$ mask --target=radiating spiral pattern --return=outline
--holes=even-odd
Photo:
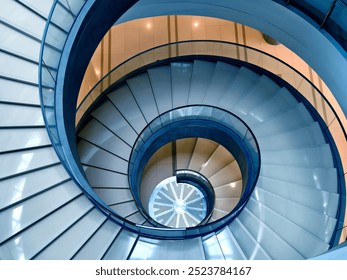
[[[206,216],[207,212],[206,200],[202,192],[198,188],[186,183],[177,183],[175,175],[172,177],[168,178],[158,184],[154,190],[150,199],[149,208],[149,213],[152,218],[158,222],[168,227],[177,228],[196,226],[202,222]]]

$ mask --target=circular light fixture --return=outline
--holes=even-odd
[[[177,183],[176,176],[172,176],[162,181],[156,186],[151,195],[148,207],[150,216],[157,222],[165,226],[173,228],[184,228],[193,227],[201,223],[206,218],[207,212],[207,204],[206,199],[202,191],[198,188],[192,185],[185,183]]]

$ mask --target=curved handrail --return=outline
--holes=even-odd
[[[204,55],[209,52],[209,56],[225,57],[233,59],[241,60],[236,54],[242,50],[247,51],[249,59],[244,61],[256,65],[272,73],[277,73],[277,67],[283,67],[295,75],[295,79],[281,77],[290,85],[309,99],[313,94],[315,100],[322,100],[322,104],[311,104],[318,111],[326,126],[324,129],[337,137],[341,136],[347,141],[347,133],[336,111],[324,94],[309,80],[292,66],[272,55],[258,49],[240,44],[228,42],[212,40],[188,40],[190,41],[175,42],[155,47],[136,55],[117,66],[99,81],[85,97],[78,107],[76,116],[78,116],[77,121],[80,120],[83,115],[94,101],[97,101],[102,91],[103,81],[110,81],[111,85],[129,75],[134,71],[145,66],[154,65],[162,60],[173,57],[170,52],[170,49],[178,49],[177,57],[196,55]],[[275,67],[269,63],[262,65],[259,62],[261,57],[265,59],[270,59],[275,62]],[[338,170],[342,182],[345,175],[343,170]],[[337,134],[334,128],[337,124],[339,128],[339,132]],[[336,166],[339,167],[339,159],[335,159]],[[347,148],[345,142],[341,150]],[[345,189],[340,186],[341,190]],[[343,167],[347,170],[347,166]]]
[[[173,46],[181,46],[184,44],[210,44],[208,43],[217,44],[221,44],[227,46],[233,46],[247,50],[250,50],[265,56],[274,60],[285,67],[288,67],[292,71],[299,76],[322,98],[332,111],[342,130],[345,139],[347,140],[347,133],[336,111],[325,95],[319,90],[315,84],[309,80],[301,73],[292,66],[280,59],[270,54],[258,49],[242,44],[224,41],[212,40],[189,40],[185,41],[182,41],[170,43],[154,47],[135,55],[118,65],[103,77],[93,87],[81,101],[76,110],[76,116],[78,116],[80,111],[83,110],[85,103],[89,103],[90,106],[99,96],[102,93],[101,88],[104,82],[111,78],[110,86],[119,79],[112,79],[112,75],[118,71],[122,71],[123,75],[117,75],[123,77],[133,72],[131,68],[123,74],[124,70],[120,70],[121,68],[126,66],[129,62],[132,62],[136,59],[140,60],[144,59],[143,56],[148,59],[148,54],[155,52],[160,53],[169,53],[161,51],[165,49],[169,50]],[[157,57],[151,60],[147,60],[141,65],[137,65],[135,70],[142,67],[167,58],[167,56],[162,57]],[[300,92],[300,90],[294,84],[287,80],[285,80]],[[231,58],[241,59],[234,56],[229,56],[225,53],[224,56]],[[81,118],[76,120],[76,127],[81,119]],[[210,50],[208,55],[214,55]],[[181,52],[178,56],[184,56]],[[91,103],[89,99],[94,99]],[[252,63],[249,59],[247,62]]]
[[[74,7],[75,11],[73,12],[67,0],[54,0],[50,14],[49,14],[43,36],[40,53],[39,70],[39,86],[43,115],[51,142],[57,152],[59,158],[73,179],[74,179],[74,171],[69,168],[69,158],[65,154],[60,141],[60,136],[57,129],[57,124],[59,120],[55,108],[56,73],[54,69],[59,69],[59,65],[61,58],[61,53],[69,33],[69,31],[73,25],[78,13],[86,2],[81,2],[81,7]],[[165,230],[159,230],[155,228],[148,228],[131,223],[118,216],[113,216],[106,207],[88,192],[86,194],[91,200],[98,207],[115,221],[130,230],[150,236],[160,236],[163,238],[167,238]],[[170,234],[170,238],[180,238],[188,236],[200,235],[200,232],[178,232]],[[332,122],[336,120],[341,126],[341,122],[332,106],[322,94],[321,96],[327,103],[335,116]],[[68,19],[65,15],[63,16],[57,7],[63,8],[63,10],[69,11],[71,18]],[[257,53],[262,53],[279,61],[278,59],[265,53],[253,48],[247,47],[248,50],[257,51]],[[317,92],[321,94],[317,88],[310,82],[309,83],[313,89]],[[235,44],[232,47],[241,48],[246,48],[246,46]],[[341,128],[346,139],[346,133],[342,125]],[[215,43],[222,43],[217,41],[209,41]],[[326,125],[328,129],[330,124]],[[129,59],[128,62],[134,61]],[[283,66],[286,63],[282,62]]]
[[[105,213],[106,216],[110,217],[109,208],[104,204],[102,200],[94,196],[91,191],[86,191],[86,189],[80,186],[80,182],[76,178],[74,170],[71,169],[69,163],[69,156],[65,155],[57,126],[58,121],[61,121],[57,115],[58,114],[55,110],[56,78],[56,73],[53,69],[59,69],[62,52],[70,31],[73,26],[78,15],[88,1],[84,0],[81,6],[73,5],[74,13],[68,0],[54,0],[52,7],[48,16],[42,39],[40,51],[39,68],[38,75],[40,98],[42,113],[48,135],[59,159],[72,180],[83,190],[85,194],[95,206]],[[128,229],[135,232],[138,231],[135,224],[130,223],[122,218],[113,217],[112,220],[116,222],[120,225],[126,224]],[[63,8],[71,15],[72,20],[68,21],[65,15],[61,17],[61,12],[58,7]],[[64,26],[64,28],[57,28],[57,26]]]
[[[59,132],[57,128],[57,124],[59,120],[55,108],[56,74],[53,69],[59,69],[62,51],[69,33],[77,16],[73,16],[72,21],[67,25],[62,22],[62,26],[64,26],[66,30],[54,30],[57,26],[57,22],[53,23],[53,20],[60,16],[60,11],[56,12],[58,6],[63,6],[73,15],[69,5],[67,7],[62,4],[62,0],[54,0],[51,11],[50,11],[44,31],[41,45],[39,67],[39,85],[40,97],[42,106],[43,116],[51,142],[56,151],[61,162],[73,180],[79,185],[81,184],[75,177],[74,170],[70,170],[69,159],[65,154],[60,139]],[[82,189],[95,206],[105,213],[110,219],[127,229],[149,237],[170,238],[179,238],[191,237],[212,231],[225,224],[223,219],[213,223],[213,226],[205,226],[203,231],[198,229],[184,230],[180,229],[176,230],[170,229],[170,235],[168,236],[167,229],[163,228],[147,227],[130,222],[125,219],[114,214],[110,210],[104,202],[83,187],[80,186]],[[52,57],[51,51],[45,51],[52,48],[57,53]],[[49,43],[49,36],[55,39]],[[49,32],[53,30],[53,35]],[[68,4],[67,0],[63,2]],[[80,10],[84,7],[81,5]],[[61,19],[67,19],[63,17]]]
[[[76,19],[77,15],[86,2],[79,6],[74,5],[74,10],[72,10],[69,0],[54,0],[52,7],[48,16],[46,25],[43,34],[40,51],[39,68],[38,79],[41,105],[43,116],[48,132],[48,134],[53,145],[56,148],[58,156],[61,161],[66,163],[65,153],[59,152],[61,150],[59,133],[57,129],[57,117],[55,111],[56,70],[60,68],[59,67],[62,52],[69,33]],[[66,11],[72,18],[67,18],[66,14],[62,14],[62,11]],[[57,28],[58,25],[61,28]]]
[[[215,122],[213,125],[223,127],[223,131],[230,131],[226,134],[232,134],[234,138],[233,141],[227,137],[223,139],[222,145],[228,149],[232,149],[238,145],[245,145],[240,148],[247,158],[248,164],[244,163],[250,169],[245,172],[245,178],[243,181],[243,191],[239,201],[235,208],[225,216],[215,221],[205,224],[201,224],[193,228],[180,229],[178,228],[162,228],[148,227],[141,225],[137,225],[138,232],[147,236],[167,239],[188,238],[205,235],[218,230],[230,223],[238,216],[245,206],[251,196],[257,180],[259,176],[260,168],[261,156],[259,152],[259,146],[253,133],[248,125],[238,116],[221,108],[207,105],[188,105],[165,112],[156,119],[151,122],[139,135],[133,149],[129,167],[129,174],[138,174],[137,170],[133,172],[136,159],[138,152],[146,141],[153,136],[145,130],[155,129],[152,133],[156,134],[161,131],[156,129],[152,124],[157,123],[161,123],[165,131],[165,126],[175,125],[175,122],[180,123],[183,121],[188,121],[192,118],[195,126],[197,120],[199,123],[199,117],[208,122]],[[156,144],[161,141],[154,140]],[[169,120],[164,116],[170,116]],[[136,194],[133,193],[136,202]],[[217,142],[217,138],[212,140]],[[130,181],[130,186],[134,185]],[[233,153],[236,159],[236,153]],[[199,110],[191,110],[193,108]]]
[[[120,217],[114,217],[105,203],[100,199],[92,194],[91,190],[86,190],[86,188],[82,187],[74,172],[70,167],[69,162],[69,157],[64,153],[59,132],[57,128],[58,118],[55,110],[56,78],[56,73],[51,69],[59,69],[59,65],[61,60],[62,51],[68,37],[69,31],[73,26],[77,17],[87,2],[86,0],[79,6],[74,5],[75,14],[72,11],[68,0],[54,0],[52,7],[48,16],[41,43],[38,76],[41,107],[44,121],[52,144],[60,161],[70,176],[90,200],[93,204],[119,225],[124,226],[129,230],[134,232],[138,232],[136,224],[130,222]],[[62,20],[61,25],[65,27],[65,32],[60,32],[61,30],[56,28],[58,23],[53,21],[61,16],[58,6],[62,6],[69,11],[73,19],[67,25],[65,16],[60,18]],[[54,51],[56,55],[52,55],[52,50]],[[67,7],[64,5],[61,3],[66,3]],[[52,64],[56,67],[51,67]]]
[[[212,229],[217,229],[221,224],[225,224],[232,221],[237,215],[249,199],[251,195],[259,176],[261,158],[257,141],[249,126],[238,116],[224,109],[208,105],[189,105],[181,107],[175,108],[160,115],[149,123],[138,136],[133,147],[129,160],[128,172],[130,189],[133,195],[136,204],[145,217],[149,216],[142,204],[139,191],[143,170],[153,152],[164,145],[178,138],[207,138],[221,145],[229,151],[234,157],[239,164],[242,176],[243,190],[239,201],[235,208],[222,218],[214,222],[209,223],[207,227],[199,226],[194,229],[202,234],[208,233]],[[194,132],[195,127],[204,127],[205,134],[202,135],[200,128],[198,133]],[[178,128],[183,126],[187,128],[178,132]],[[175,133],[170,135],[170,131]]]
[[[299,10],[316,22],[322,28],[329,32],[329,33],[347,52],[347,27],[346,18],[342,16],[337,13],[333,13],[337,10],[338,3],[341,3],[340,8],[344,9],[345,14],[347,14],[347,4],[346,0],[338,0],[322,1],[321,6],[328,6],[324,9],[318,5],[312,4],[312,1],[300,0],[272,0],[278,3],[285,6],[292,6]]]

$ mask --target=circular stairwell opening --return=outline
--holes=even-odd
[[[165,226],[175,228],[202,225],[219,219],[230,213],[239,202],[243,189],[241,170],[235,158],[223,145],[206,138],[182,138],[171,142],[159,148],[148,161],[143,171],[140,186],[140,200],[143,207],[155,221]]]
[[[259,172],[259,154],[256,142],[251,132],[246,125],[236,117],[222,110],[207,106],[190,106],[176,109],[160,116],[149,124],[142,132],[135,143],[130,157],[128,173],[130,188],[140,210],[153,225],[174,228],[187,228],[199,226],[215,222],[222,223],[240,211],[247,201]]]
[[[199,225],[207,218],[208,208],[208,200],[206,194],[198,186],[187,183],[179,183],[175,175],[160,182],[153,190],[148,205],[149,215],[157,222],[167,227],[176,228],[184,228],[193,227]]]

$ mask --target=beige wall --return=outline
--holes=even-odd
[[[114,26],[106,35],[96,50],[94,55],[86,72],[83,83],[80,90],[79,103],[83,98],[98,81],[112,69],[125,60],[135,55],[152,47],[171,42],[202,39],[211,40],[220,40],[244,44],[264,51],[277,57],[291,65],[313,82],[321,92],[323,92],[338,113],[345,127],[347,127],[347,121],[338,104],[333,96],[325,84],[319,77],[303,60],[287,48],[280,44],[275,46],[267,44],[263,39],[261,33],[254,29],[234,22],[213,18],[194,16],[162,16],[158,17],[141,19]],[[331,125],[330,128],[333,134],[335,134],[340,143],[339,147],[343,160],[347,162],[347,153],[346,144],[343,136],[339,130],[337,122],[333,120],[328,108],[322,107],[322,100],[309,91],[311,89],[303,89],[307,91],[306,98],[319,109],[323,118]],[[287,80],[292,81],[300,88],[300,80],[296,81],[294,74],[274,66],[276,73]],[[247,52],[239,52],[240,59],[248,59]],[[263,61],[258,64],[266,66],[266,64],[272,62]]]
[[[219,40],[238,43],[253,47],[266,52],[275,56],[292,66],[304,75],[315,84],[318,89],[323,93],[334,107],[343,123],[344,127],[347,127],[347,121],[338,104],[329,89],[316,73],[299,57],[289,49],[280,44],[275,46],[267,44],[263,39],[260,32],[252,28],[233,22],[212,18],[193,16],[162,16],[158,17],[141,19],[114,26],[106,35],[96,50],[94,55],[86,72],[83,83],[80,90],[79,103],[83,98],[98,81],[112,69],[120,63],[133,56],[152,47],[157,46],[171,42],[186,40]],[[346,140],[337,122],[322,101],[320,97],[315,96],[310,88],[301,88],[301,81],[292,73],[274,65],[270,67],[275,73],[289,81],[300,89],[305,92],[305,96],[318,110],[323,118],[329,124],[329,128],[333,135],[341,156],[346,174],[347,170],[347,147]],[[250,54],[245,51],[240,51],[237,56],[248,61]],[[259,61],[258,65],[266,67],[269,61]]]

